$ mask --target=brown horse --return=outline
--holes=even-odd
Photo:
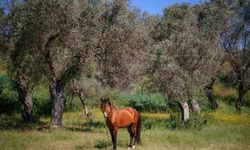
[[[140,139],[141,129],[142,125],[141,118],[140,114],[134,109],[129,107],[129,108],[120,109],[120,110],[114,108],[109,101],[109,98],[103,98],[105,99],[101,99],[101,109],[103,113],[106,120],[106,123],[109,129],[111,136],[113,145],[113,149],[116,150],[116,143],[117,133],[119,128],[127,128],[128,131],[130,135],[130,141],[129,148],[133,148],[135,147],[134,145],[135,141],[138,143],[140,143]]]

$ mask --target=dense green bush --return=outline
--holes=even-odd
[[[140,112],[162,112],[166,111],[167,107],[166,101],[163,97],[163,96],[157,93],[158,94],[152,94],[146,95],[142,94],[138,94],[123,96],[123,102],[124,100],[126,105],[134,108]]]
[[[45,95],[37,97],[33,97],[33,117],[34,119],[38,119],[42,116],[49,116],[51,113],[51,101],[49,97]]]
[[[15,85],[13,81],[6,77],[0,76],[0,113],[5,113],[10,112],[15,110],[19,110],[18,104],[19,105],[18,99],[18,95],[15,89]]]
[[[183,128],[183,125],[181,121],[179,116],[181,115],[178,113],[173,113],[175,114],[171,114],[170,118],[166,119],[159,119],[147,118],[143,118],[143,129],[147,129],[146,130],[155,128],[160,129],[158,128],[173,130],[179,128]]]
[[[157,129],[155,128],[160,129],[160,128],[165,129],[169,129],[171,130],[176,129],[179,125],[177,124],[181,122],[178,122],[174,119],[166,119],[162,120],[152,119],[143,119],[143,128],[144,130]]]
[[[248,91],[248,92],[245,96],[244,98],[246,106],[250,107],[250,91]]]
[[[224,96],[223,99],[224,101],[230,105],[234,105],[237,100],[238,97],[234,95],[226,95],[228,96]]]

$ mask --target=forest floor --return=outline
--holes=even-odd
[[[88,119],[84,117],[82,112],[65,112],[63,118],[63,127],[58,129],[49,130],[49,117],[43,117],[36,123],[25,124],[21,123],[19,115],[16,114],[9,116],[0,115],[0,140],[1,150],[64,150],[81,149],[85,150],[98,149],[112,149],[111,140],[107,129],[104,123],[103,115],[99,109],[91,109],[93,119]],[[223,114],[219,112],[210,113],[211,118],[203,128],[199,129],[174,129],[159,128],[143,129],[141,137],[142,139],[142,144],[138,145],[135,149],[140,150],[200,150],[243,150],[250,149],[250,114]],[[120,150],[127,149],[129,140],[129,136],[126,129],[120,129],[118,135],[118,141],[117,145]],[[153,114],[141,114],[145,117],[152,118],[165,119],[169,117],[169,114],[162,114],[157,113]]]

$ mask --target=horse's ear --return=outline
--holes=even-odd
[[[109,100],[110,100],[108,96],[106,96],[102,99],[104,100],[102,101],[109,102]]]
[[[107,102],[111,103],[108,101],[110,101],[109,97],[106,98]]]

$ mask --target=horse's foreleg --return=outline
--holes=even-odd
[[[128,128],[127,126],[127,129],[130,135],[130,139],[129,148],[132,148],[133,146],[133,137],[132,126],[131,124]]]
[[[116,150],[117,134],[117,129],[112,129],[114,130],[110,131],[112,139],[113,147],[114,150]]]

